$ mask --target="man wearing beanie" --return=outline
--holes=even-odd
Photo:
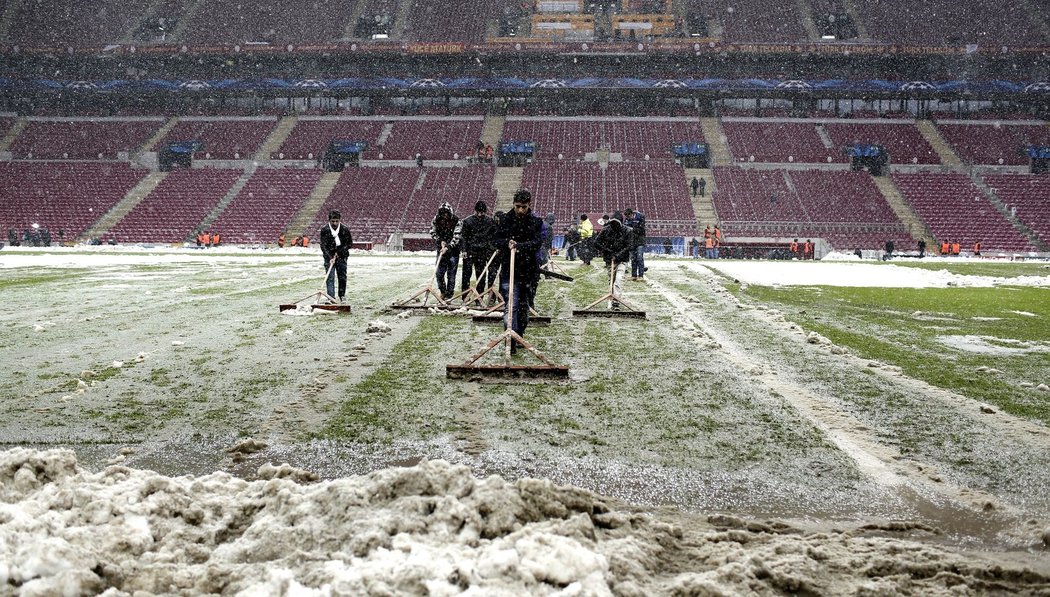
[[[613,277],[612,282],[613,295],[618,297],[622,295],[622,285],[625,272],[625,265],[630,258],[633,234],[630,228],[624,225],[624,218],[621,212],[617,211],[607,218],[602,229],[594,238],[594,246],[603,256],[606,266],[610,271]],[[609,304],[609,309],[615,309],[619,306],[610,299]]]
[[[452,244],[459,249],[463,269],[461,288],[464,304],[470,300],[466,292],[470,285],[472,275],[477,274],[476,291],[481,294],[494,283],[498,263],[492,263],[483,280],[482,272],[495,250],[493,243],[496,221],[487,214],[487,204],[480,199],[475,205],[473,214],[461,220],[455,230]]]
[[[430,233],[435,242],[438,253],[438,265],[436,274],[439,290],[443,300],[449,300],[454,295],[456,274],[459,260],[459,247],[453,244],[454,233],[459,223],[459,219],[455,214],[450,203],[444,201],[439,207],[437,213],[432,221]]]
[[[347,260],[352,243],[352,237],[348,228],[341,226],[341,215],[339,211],[333,210],[328,214],[329,224],[322,227],[319,233],[320,243],[326,271],[330,269],[326,282],[328,296],[335,297],[335,278],[338,277],[338,299],[340,304],[345,303],[345,297],[347,282]]]
[[[513,312],[513,318],[510,322],[505,318],[504,324],[523,337],[529,320],[529,307],[536,289],[535,284],[539,268],[537,254],[541,247],[542,239],[542,220],[531,211],[532,196],[531,192],[521,188],[514,194],[513,209],[500,217],[497,224],[495,236],[495,244],[499,254],[497,259],[501,265],[500,282],[501,294],[505,301],[509,292],[510,274],[510,259],[511,249],[515,249],[514,298],[513,309],[506,309],[505,313]],[[516,352],[516,345],[512,344],[511,353]]]

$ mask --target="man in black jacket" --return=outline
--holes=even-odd
[[[498,265],[494,264],[490,265],[486,276],[482,279],[482,272],[495,250],[493,243],[496,225],[496,221],[487,215],[487,204],[480,200],[475,205],[475,213],[459,221],[455,230],[452,244],[460,250],[462,269],[462,277],[461,290],[464,302],[468,300],[466,294],[473,272],[477,274],[476,290],[480,295],[494,282]]]
[[[352,237],[348,228],[341,226],[341,215],[339,211],[333,210],[328,214],[329,221],[328,225],[322,227],[319,233],[320,243],[326,271],[331,269],[326,280],[327,294],[335,298],[335,278],[338,277],[338,303],[345,303],[345,297],[347,282],[347,260],[352,243]]]
[[[625,264],[630,258],[632,249],[633,233],[631,229],[623,224],[623,215],[617,210],[606,220],[602,229],[594,238],[594,245],[596,250],[601,252],[607,267],[611,269],[613,294],[618,297],[622,295],[622,284],[625,273]],[[615,309],[618,305],[610,300],[609,309]]]
[[[443,300],[449,300],[454,295],[459,258],[459,247],[455,246],[453,242],[455,231],[459,223],[459,219],[454,213],[452,206],[447,202],[442,202],[432,222],[430,233],[435,242],[438,253],[438,264],[436,276],[439,290]]]
[[[497,224],[495,236],[495,245],[499,253],[496,260],[501,264],[500,277],[500,292],[506,302],[509,291],[511,250],[515,249],[514,294],[513,308],[504,311],[513,314],[513,319],[509,321],[505,317],[504,324],[523,337],[529,320],[528,310],[535,292],[539,268],[537,256],[542,244],[542,220],[531,211],[532,196],[528,190],[522,189],[515,192],[513,210],[500,216]],[[512,344],[510,352],[516,352],[516,345]]]
[[[632,280],[636,281],[644,279],[645,268],[644,263],[644,253],[646,244],[647,244],[644,215],[631,208],[624,209],[625,224],[632,230],[632,246],[630,255]]]

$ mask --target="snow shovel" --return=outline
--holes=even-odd
[[[397,310],[418,309],[428,309],[432,308],[449,309],[453,308],[447,301],[443,300],[440,293],[433,288],[434,282],[441,259],[446,252],[448,248],[442,248],[437,257],[433,271],[425,287],[403,301],[396,302],[389,307]],[[436,302],[433,304],[427,304],[432,297]],[[422,298],[421,302],[417,299]]]
[[[572,315],[576,317],[592,317],[623,318],[646,319],[646,312],[638,310],[623,298],[615,294],[614,287],[617,262],[613,261],[610,266],[610,285],[608,293],[582,309],[573,310]],[[592,309],[603,301],[610,301],[613,305],[611,310]]]
[[[568,366],[552,364],[545,356],[513,330],[510,325],[513,320],[514,288],[514,269],[516,249],[511,248],[510,263],[510,274],[507,301],[507,327],[502,334],[490,341],[480,350],[463,363],[458,365],[450,364],[446,366],[446,377],[453,379],[469,379],[489,377],[546,378],[568,378]],[[531,352],[543,365],[512,365],[511,360],[511,347],[514,342]],[[482,357],[505,341],[504,364],[481,365],[477,363]]]
[[[279,311],[282,312],[298,309],[302,304],[308,301],[315,301],[309,307],[315,310],[322,310],[343,313],[350,313],[352,310],[350,305],[344,304],[338,304],[335,298],[326,293],[326,286],[323,286],[321,290],[293,302],[279,305]],[[331,273],[335,263],[335,259],[332,259],[323,279],[323,284],[327,285],[328,278]]]

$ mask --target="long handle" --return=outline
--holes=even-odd
[[[329,266],[327,270],[323,280],[322,293],[331,298],[327,293],[327,282],[334,266],[336,258],[332,258],[334,259],[329,260]]]
[[[509,285],[508,290],[507,303],[505,307],[508,328],[513,329],[514,317],[514,283],[515,267],[516,247],[512,247],[510,251]],[[508,363],[510,362],[511,354],[511,346],[514,341],[513,337],[509,337],[505,350],[505,355]]]

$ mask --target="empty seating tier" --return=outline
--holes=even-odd
[[[93,120],[89,119],[29,121],[26,127],[15,139],[10,148],[15,159],[69,159],[112,160],[117,158],[119,152],[131,152],[140,148],[163,123],[163,118],[148,120]]]
[[[386,243],[391,233],[398,230],[421,172],[415,167],[360,167],[346,169],[341,175],[329,198],[307,229],[308,236],[315,237],[322,226],[327,224],[327,213],[334,208],[341,212],[343,224],[349,228],[356,242]]]
[[[121,242],[166,242],[175,243],[184,241],[197,231],[197,227],[225,196],[242,173],[241,170],[200,168],[171,171],[160,184],[116,225],[110,231],[109,235]]]
[[[936,126],[963,160],[973,165],[1027,165],[1030,161],[1024,150],[1029,145],[1050,145],[1050,126],[1032,124],[985,123],[977,124],[941,123]]]
[[[811,170],[752,170],[733,167],[716,167],[714,171],[717,189],[713,196],[713,202],[727,236],[825,238],[837,249],[880,248],[887,239],[902,244],[910,236],[867,173],[862,172]]]
[[[283,44],[299,44],[333,40],[340,37],[346,26],[351,10],[345,5],[333,1],[301,0],[257,0],[249,6],[237,0],[209,0],[191,17],[191,21],[183,30],[184,40],[194,43],[234,43],[259,42]]]
[[[970,248],[975,241],[980,241],[987,250],[1023,251],[1032,250],[1030,244],[995,207],[977,186],[966,175],[951,173],[894,173],[892,177],[904,197],[927,225],[935,238],[939,241],[960,242],[964,248]]]
[[[474,154],[477,143],[480,139],[483,125],[483,118],[475,119],[407,120],[396,120],[383,146],[366,151],[365,157],[376,158],[381,151],[385,160],[414,160],[418,153],[427,160],[449,160],[457,157],[462,158]]]
[[[842,148],[855,144],[870,144],[881,145],[888,151],[891,163],[902,164],[940,164],[940,159],[934,149],[930,146],[914,123],[881,123],[877,124],[863,123],[828,123],[823,126],[836,148]]]
[[[334,140],[351,141],[363,141],[368,143],[368,148],[375,148],[384,126],[384,122],[373,120],[307,119],[300,118],[279,150],[271,153],[270,159],[315,160],[323,155],[329,143]]]
[[[202,143],[202,148],[194,154],[194,159],[215,159],[219,160],[242,159],[250,159],[259,148],[276,124],[276,118],[248,118],[242,119],[228,118],[216,119],[182,119],[176,125],[154,149],[158,150],[171,142],[198,141]]]
[[[723,126],[730,151],[735,160],[739,162],[784,163],[844,163],[848,161],[841,147],[830,141],[825,141],[818,133],[817,122],[768,122],[725,120]]]
[[[626,160],[662,159],[667,160],[673,158],[672,148],[674,144],[688,142],[704,142],[704,136],[699,121],[682,118],[673,120],[647,119],[610,119],[602,120],[564,119],[507,119],[502,136],[502,141],[532,141],[536,143],[535,160],[579,160],[604,148]]]
[[[993,190],[1000,201],[1009,209],[1045,243],[1050,244],[1050,176],[1042,174],[1040,175],[985,175],[984,179]]]
[[[211,231],[220,233],[225,242],[242,243],[272,243],[287,227],[320,180],[322,171],[315,169],[281,168],[257,169],[242,189],[211,226]]]
[[[60,239],[57,231],[62,231],[61,240],[74,240],[125,196],[148,172],[143,169],[133,169],[128,163],[82,163],[0,162],[0,223],[5,233],[10,227],[20,232],[35,225],[48,229],[57,243]]]

